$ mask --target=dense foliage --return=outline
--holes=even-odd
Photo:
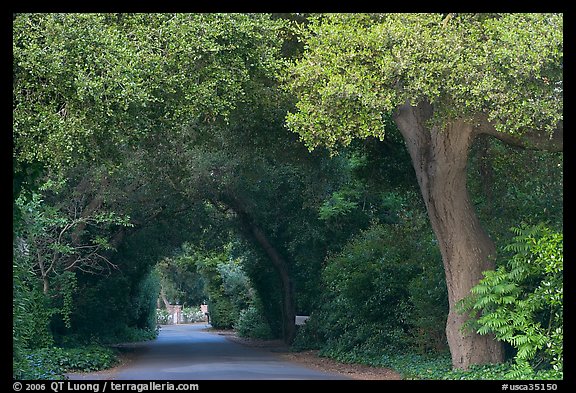
[[[336,359],[395,368],[407,379],[551,379],[563,376],[563,245],[563,155],[513,148],[484,134],[475,138],[466,172],[470,195],[481,222],[497,246],[496,271],[487,272],[466,303],[475,318],[469,327],[508,344],[507,363],[472,367],[467,372],[451,370],[445,327],[449,306],[442,256],[426,211],[406,140],[393,122],[393,109],[400,103],[425,97],[438,109],[433,120],[440,124],[455,114],[468,118],[484,112],[500,131],[517,134],[530,124],[547,130],[562,117],[562,15],[552,14],[384,14],[99,14],[14,14],[13,33],[13,377],[19,379],[61,379],[70,371],[90,371],[112,366],[116,355],[108,344],[156,338],[157,324],[167,322],[166,304],[183,304],[187,322],[204,320],[198,306],[206,301],[214,328],[234,328],[244,337],[292,339],[293,314],[312,316],[296,333],[293,349],[315,348]]]
[[[157,263],[155,268],[160,277],[161,283],[161,296],[162,300],[170,304],[180,304],[184,306],[196,306],[201,304],[206,300],[204,289],[205,284],[201,275],[197,270],[196,265],[192,263],[183,255],[178,255],[173,257],[167,257]]]
[[[391,351],[409,348],[422,352],[447,350],[443,326],[448,310],[441,260],[430,230],[424,219],[424,213],[414,195],[407,195],[402,198],[396,195],[400,202],[397,210],[389,213],[398,216],[396,223],[375,224],[349,241],[340,253],[328,257],[326,266],[323,271],[323,296],[317,309],[303,329],[296,345],[304,346],[308,345],[323,346],[324,353],[340,357],[356,354],[373,355],[380,353],[384,347]]]
[[[159,266],[165,270],[173,266],[196,275],[196,283],[202,285],[201,292],[203,297],[198,303],[207,302],[209,313],[209,320],[212,327],[219,329],[236,329],[239,335],[247,337],[268,338],[275,337],[265,316],[261,299],[250,278],[244,270],[246,256],[236,255],[241,251],[230,243],[225,245],[219,250],[204,250],[185,243],[179,254],[171,258],[164,259]],[[206,321],[206,316],[201,312],[199,307],[182,307],[183,319],[184,323]],[[166,310],[161,308],[158,312],[158,322],[162,324],[171,323],[168,319],[170,315]],[[176,299],[172,304],[180,304],[179,298]],[[171,286],[171,279],[163,281]],[[196,288],[188,294],[198,293]]]
[[[417,13],[345,14],[320,14],[299,31],[306,46],[305,54],[288,69],[287,85],[298,97],[297,110],[289,114],[287,120],[290,128],[298,132],[311,149],[323,144],[332,147],[349,144],[354,138],[371,136],[382,138],[385,134],[385,124],[392,120],[387,114],[407,101],[414,104],[426,100],[435,105],[435,121],[445,121],[457,116],[471,119],[484,112],[489,120],[494,120],[499,131],[517,134],[544,124],[549,132],[562,118],[563,15],[559,14],[421,14]]]
[[[495,271],[488,271],[478,285],[473,288],[469,299],[464,302],[464,308],[478,315],[473,327],[481,334],[494,333],[497,339],[509,343],[515,350],[514,359],[516,363],[509,374],[511,378],[532,376],[535,370],[554,369],[554,376],[562,378],[563,362],[563,236],[540,224],[536,226],[513,228],[515,235],[513,242],[506,246],[505,250],[512,252],[512,257]]]

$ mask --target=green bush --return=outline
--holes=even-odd
[[[311,317],[305,327],[299,330],[294,347],[303,349],[321,347],[324,353],[338,357],[379,355],[384,350],[396,349],[402,352],[411,347],[424,352],[431,350],[442,351],[447,347],[444,330],[448,308],[445,282],[440,255],[426,226],[415,227],[415,217],[397,225],[374,225],[351,240],[340,253],[329,258],[323,273],[323,295],[319,307],[311,312]]]
[[[532,226],[525,225],[511,230],[516,234],[514,241],[504,249],[513,253],[512,257],[504,264],[493,271],[484,272],[484,278],[471,291],[471,295],[461,303],[461,308],[472,315],[470,326],[480,334],[494,334],[496,338],[511,345],[515,350],[515,364],[509,373],[509,377],[517,379],[532,379],[538,371],[549,372],[551,376],[562,378],[563,371],[563,234],[551,231],[544,224]]]
[[[233,258],[231,254],[231,245],[226,245],[221,252],[207,252],[203,250],[189,250],[190,256],[195,259],[199,271],[202,275],[205,285],[205,291],[209,298],[208,304],[210,312],[210,319],[211,325],[215,328],[226,329],[232,328],[238,319],[240,315],[241,310],[247,307],[252,299],[254,290],[252,289],[250,281],[243,269],[239,258]]]
[[[115,335],[107,344],[121,343],[132,342],[139,342],[153,340],[158,336],[158,330],[156,326],[152,329],[143,329],[132,327],[127,326],[123,326],[117,330]]]
[[[246,309],[242,310],[238,319],[234,327],[239,336],[264,339],[269,339],[273,338],[272,332],[260,309],[256,305],[251,305]]]
[[[420,353],[433,352],[439,353],[448,350],[445,328],[448,311],[448,299],[447,290],[445,282],[445,275],[438,249],[430,249],[433,263],[422,266],[421,270],[408,284],[408,291],[410,295],[411,312],[410,329],[411,345],[415,346]]]
[[[23,350],[34,348],[43,347],[54,345],[53,338],[49,327],[51,318],[54,312],[49,300],[35,284],[37,280],[30,268],[28,259],[14,248],[13,269],[13,352],[17,358]]]
[[[291,346],[291,350],[295,351],[316,350],[321,349],[324,342],[323,336],[321,332],[323,331],[321,324],[322,323],[321,318],[317,317],[318,312],[313,312],[304,325],[298,327],[296,336]]]
[[[386,239],[390,235],[389,228],[382,226],[376,226],[365,232],[351,242],[340,255],[330,259],[324,271],[324,276],[327,299],[324,308],[325,328],[323,334],[331,345],[337,340],[345,352],[359,345],[364,345],[365,341],[381,328],[386,332],[398,327],[402,330],[408,330],[405,317],[409,307],[408,300],[409,296],[406,283],[410,281],[414,275],[413,265],[396,253],[396,249],[390,248]],[[388,342],[389,345],[406,345],[401,338],[399,342]]]
[[[213,327],[219,329],[231,329],[238,318],[240,312],[234,305],[228,297],[222,294],[216,293],[212,293],[208,303],[210,312],[210,322]]]
[[[159,275],[156,270],[151,270],[143,279],[138,282],[136,289],[136,295],[132,297],[130,304],[130,309],[133,314],[133,319],[137,328],[148,330],[155,330],[157,322],[156,311],[156,302],[158,298],[160,290],[160,280]]]
[[[220,262],[217,266],[218,271],[222,280],[222,288],[225,294],[230,300],[237,310],[242,310],[247,308],[252,300],[253,294],[250,281],[243,268],[241,258],[231,259]]]

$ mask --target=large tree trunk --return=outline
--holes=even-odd
[[[446,332],[454,367],[465,369],[474,364],[499,363],[503,361],[503,349],[501,344],[488,335],[480,335],[468,330],[461,330],[467,318],[457,311],[457,303],[469,293],[471,288],[483,277],[481,272],[494,269],[495,245],[483,229],[471,204],[466,186],[466,168],[469,148],[475,135],[473,126],[462,121],[453,121],[443,129],[428,126],[427,121],[431,118],[432,110],[430,105],[424,104],[414,107],[407,104],[399,108],[394,118],[404,138],[411,157],[419,185],[441,253],[444,265],[449,302],[449,313],[446,328]]]

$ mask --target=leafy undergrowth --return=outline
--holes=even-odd
[[[67,379],[65,373],[74,371],[79,372],[87,372],[96,371],[109,368],[115,365],[118,361],[118,355],[116,351],[112,349],[100,346],[88,346],[86,347],[72,348],[68,349],[56,347],[39,349],[25,353],[22,359],[13,363],[13,375],[14,379],[25,380],[58,380]]]
[[[540,370],[535,372],[531,370],[521,370],[514,362],[477,366],[472,366],[467,371],[452,369],[450,354],[425,355],[416,353],[394,354],[387,354],[376,356],[367,356],[352,352],[338,353],[331,351],[320,351],[320,355],[332,358],[342,362],[364,364],[376,367],[384,367],[392,369],[400,373],[405,380],[517,380],[521,379],[530,380],[558,380],[563,379],[563,373],[552,370]]]

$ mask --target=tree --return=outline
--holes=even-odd
[[[301,29],[307,48],[302,58],[292,64],[286,78],[287,88],[297,95],[296,111],[287,116],[287,125],[300,135],[310,149],[324,144],[333,149],[339,144],[348,145],[353,138],[383,137],[386,121],[391,118],[397,125],[407,146],[432,227],[436,236],[444,264],[450,309],[446,329],[454,367],[467,369],[472,364],[502,362],[503,356],[502,345],[491,337],[466,332],[461,329],[467,317],[456,311],[456,305],[482,277],[482,271],[493,270],[496,248],[476,216],[466,188],[466,167],[470,145],[477,135],[488,134],[510,144],[535,149],[562,150],[563,43],[561,14],[330,14],[314,18],[307,29]]]
[[[92,274],[103,274],[116,267],[110,260],[108,253],[114,249],[110,243],[109,234],[114,226],[132,226],[127,218],[119,216],[112,212],[100,211],[85,213],[85,209],[78,200],[72,199],[71,206],[65,206],[66,212],[44,203],[39,194],[33,194],[30,200],[26,200],[22,195],[15,202],[24,213],[22,218],[25,230],[20,233],[21,240],[26,244],[27,252],[33,255],[34,262],[32,269],[41,280],[43,284],[43,291],[47,296],[50,285],[50,278],[66,272],[82,271]]]
[[[14,143],[13,154],[15,179],[18,186],[15,190],[16,196],[20,187],[32,182],[43,170],[52,172],[71,167],[78,162],[89,161],[96,162],[116,155],[119,147],[134,139],[139,132],[148,130],[138,113],[145,111],[152,101],[147,80],[146,69],[140,66],[146,53],[135,40],[116,27],[117,22],[113,15],[101,14],[32,14],[22,13],[15,17],[13,25],[13,131]]]
[[[138,247],[130,241],[154,232],[147,224],[153,220],[157,229],[180,213],[188,212],[197,200],[200,205],[227,185],[227,180],[234,178],[234,165],[221,165],[227,157],[234,156],[231,145],[224,143],[228,151],[219,147],[230,136],[222,130],[234,131],[230,124],[250,118],[244,110],[242,118],[230,119],[238,106],[249,109],[252,102],[266,102],[268,110],[278,118],[276,87],[271,81],[278,64],[277,60],[281,44],[278,32],[283,23],[264,14],[19,14],[14,18],[13,109],[15,200],[22,189],[34,189],[33,182],[46,172],[59,172],[66,177],[66,171],[79,163],[105,163],[110,178],[115,178],[127,161],[134,159],[141,167],[130,165],[134,176],[153,174],[155,181],[125,178],[127,187],[118,191],[129,194],[129,206],[135,205],[133,196],[145,195],[145,206],[132,211],[131,218],[135,226],[128,240],[121,230],[115,237],[122,255],[138,256]],[[185,196],[188,201],[175,208],[173,196]],[[146,244],[163,247],[175,240],[159,245],[160,238]],[[139,264],[145,266],[153,254],[148,253]],[[246,143],[250,144],[250,129],[246,126]],[[20,212],[15,205],[15,217]]]
[[[271,73],[277,68],[278,32],[283,23],[272,21],[267,14],[82,14],[69,13],[35,14],[23,13],[15,16],[13,27],[13,116],[15,196],[23,185],[30,183],[43,171],[56,171],[74,166],[77,162],[118,163],[130,148],[164,132],[189,136],[199,141],[209,139],[211,126],[225,124],[237,104],[245,102],[255,79]]]

